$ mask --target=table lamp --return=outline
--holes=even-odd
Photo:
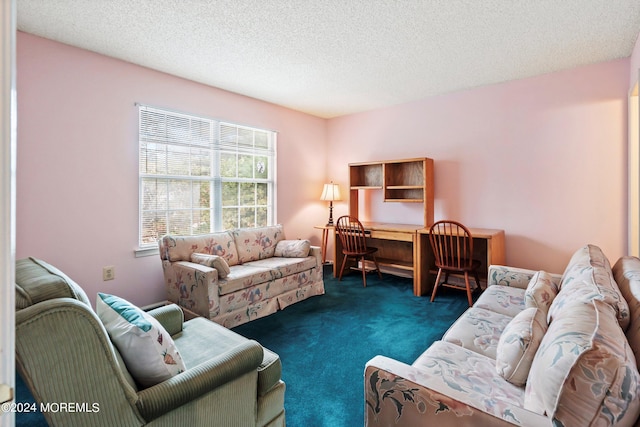
[[[325,201],[330,201],[329,208],[329,219],[327,225],[330,226],[334,225],[333,220],[332,212],[333,208],[332,202],[341,200],[339,188],[338,184],[332,182],[328,184],[324,184],[322,195],[320,200]]]

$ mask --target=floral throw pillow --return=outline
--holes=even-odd
[[[525,292],[525,305],[527,308],[532,307],[538,308],[547,314],[553,301],[558,294],[559,290],[557,286],[554,282],[552,276],[548,273],[544,271],[537,271],[531,279]]]
[[[496,365],[496,371],[505,379],[515,385],[522,386],[526,383],[533,360],[541,341],[548,328],[546,320],[546,313],[535,307],[525,309],[512,319],[502,333],[497,346]]]
[[[214,268],[218,271],[218,278],[225,279],[230,272],[230,268],[224,258],[216,255],[203,254],[199,253],[193,253],[190,258],[192,262]]]
[[[144,387],[150,387],[186,370],[185,365],[171,337],[160,323],[150,315],[134,305],[119,297],[98,292],[96,311],[112,341],[118,349],[124,361],[127,368],[137,383]]]
[[[274,256],[279,257],[290,257],[303,258],[308,256],[310,249],[310,244],[309,240],[282,240],[277,243],[275,250]]]

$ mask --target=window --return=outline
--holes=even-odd
[[[139,162],[140,220],[139,243],[141,247],[156,245],[159,238],[165,234],[191,235],[233,228],[272,225],[275,217],[274,199],[275,156],[276,132],[139,105]]]

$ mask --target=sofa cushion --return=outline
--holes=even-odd
[[[96,303],[96,311],[111,339],[118,349],[129,371],[136,381],[144,387],[149,387],[168,379],[186,369],[185,365],[176,347],[172,338],[157,320],[147,313],[125,300],[116,296],[99,293]]]
[[[266,268],[248,264],[233,266],[226,278],[218,280],[219,295],[226,295],[239,290],[246,289],[259,284],[271,281],[273,277],[269,268]]]
[[[271,258],[255,261],[245,264],[247,266],[263,268],[269,269],[274,279],[292,275],[296,273],[302,272],[316,267],[316,260],[314,257],[294,258],[273,257]]]
[[[505,315],[513,318],[525,308],[524,299],[525,290],[520,288],[501,285],[492,285],[487,288],[480,296],[474,305],[477,308],[481,308]]]
[[[525,394],[525,409],[549,416],[554,425],[574,426],[591,425],[632,425],[640,412],[640,379],[633,354],[617,321],[613,308],[603,301],[595,299],[587,302],[575,300],[554,317],[542,341],[531,366]]]
[[[273,257],[277,243],[284,238],[283,228],[281,224],[273,226],[250,228],[242,228],[233,230],[232,234],[235,241],[239,258],[239,263],[243,263]]]
[[[210,359],[226,352],[247,340],[248,339],[216,323],[203,318],[195,318],[185,322],[182,333],[175,337],[175,342],[180,352],[184,357],[186,364],[192,368]],[[263,361],[258,369],[258,395],[263,395],[279,383],[282,372],[282,366],[279,356],[268,349],[264,349]]]
[[[230,267],[239,263],[238,254],[235,241],[231,232],[227,231],[222,232],[191,236],[180,236],[166,235],[162,237],[159,243],[161,258],[172,262],[179,261],[190,261],[192,252],[222,256]]]
[[[551,317],[556,309],[561,309],[564,303],[575,298],[581,298],[585,300],[596,299],[601,299],[614,308],[619,324],[625,331],[630,321],[629,307],[614,280],[612,271],[608,260],[599,247],[592,245],[586,245],[575,252],[566,268],[561,281],[559,297],[563,294],[565,298],[558,301],[557,297],[548,312]],[[570,299],[566,291],[572,292]]]
[[[193,253],[191,256],[191,260],[192,262],[214,268],[218,271],[218,278],[224,279],[230,272],[230,268],[225,259],[217,255],[213,255],[197,253]]]
[[[630,345],[635,355],[637,364],[640,370],[640,259],[632,256],[626,256],[620,258],[613,267],[613,272],[615,280],[618,285],[621,292],[629,306],[631,317],[631,321],[626,333]]]
[[[498,342],[504,330],[513,317],[480,308],[474,306],[465,311],[448,330],[442,338],[443,341],[452,343],[471,350],[495,360],[497,351]]]
[[[548,313],[549,308],[559,291],[557,286],[554,282],[552,276],[548,273],[544,271],[538,271],[532,278],[525,292],[525,306],[538,308],[543,311],[545,315]]]
[[[309,256],[310,246],[311,246],[309,240],[282,240],[277,243],[274,254],[275,257],[286,257],[303,258]]]
[[[524,310],[513,318],[508,324],[500,337],[497,347],[496,364],[497,372],[508,381],[522,387],[526,382],[532,362],[541,341],[547,329],[546,313],[538,308],[532,307]]]

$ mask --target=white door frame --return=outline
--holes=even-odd
[[[15,51],[16,31],[16,0],[0,0],[0,61],[1,65],[0,80],[0,274],[0,402],[13,399],[15,384],[15,246],[16,156],[16,87],[15,83],[16,67]],[[4,413],[0,412],[0,426],[15,426],[15,417],[12,412]]]
[[[638,85],[640,81],[640,76],[629,93],[628,102],[628,148],[627,152],[628,164],[628,246],[627,251],[628,255],[636,256],[640,256],[640,102],[638,90]]]

